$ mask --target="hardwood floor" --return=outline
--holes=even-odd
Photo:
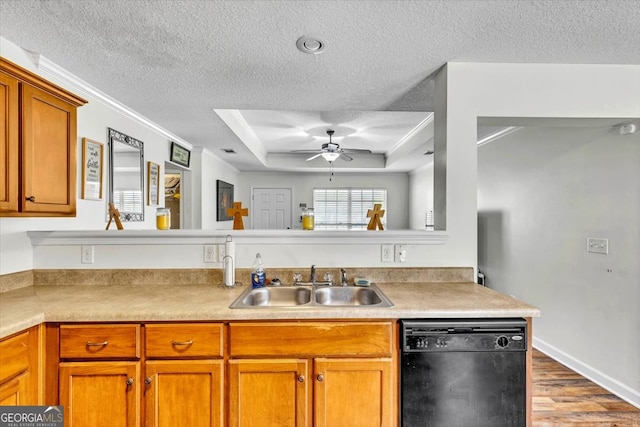
[[[640,427],[640,410],[617,397],[601,387],[588,380],[539,351],[534,349],[533,358],[533,400],[532,427]]]

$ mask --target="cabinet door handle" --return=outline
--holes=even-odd
[[[134,378],[133,377],[129,377],[126,381],[126,385],[129,386],[133,385],[134,381]]]
[[[100,342],[93,342],[87,341],[86,346],[89,347],[99,347],[97,346],[103,347],[108,345],[108,341]]]
[[[320,382],[324,381],[324,376],[322,374],[318,374],[317,376],[317,380]]]
[[[191,345],[193,344],[193,340],[181,341],[172,340],[172,345],[177,346],[175,345],[179,345],[186,346]]]
[[[147,377],[146,377],[144,381],[147,385],[151,384],[153,380],[153,377],[151,376]]]
[[[299,375],[297,379],[298,381],[302,383],[303,382],[305,381],[305,376],[303,375]]]
[[[34,203],[35,203],[35,196],[28,196],[30,197],[26,197],[26,201],[28,201]]]

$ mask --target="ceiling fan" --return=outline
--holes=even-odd
[[[307,162],[321,156],[328,162],[331,163],[341,156],[346,161],[351,161],[354,159],[346,153],[352,154],[356,153],[371,154],[373,151],[366,149],[358,149],[340,148],[339,144],[332,142],[332,137],[335,131],[330,129],[326,131],[326,132],[329,137],[329,142],[322,144],[321,149],[311,150],[292,150],[291,153],[314,153],[314,155],[306,159]]]

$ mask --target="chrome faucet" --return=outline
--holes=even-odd
[[[317,273],[315,264],[313,265],[311,265],[310,282],[313,284],[315,284],[317,280]]]
[[[347,286],[347,274],[345,269],[343,268],[340,269],[341,275],[341,286]]]

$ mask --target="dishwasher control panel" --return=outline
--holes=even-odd
[[[526,321],[522,319],[484,319],[475,321],[463,320],[456,321],[452,320],[432,321],[405,320],[401,321],[402,345],[403,352],[474,351],[526,351],[527,346],[526,337]]]

